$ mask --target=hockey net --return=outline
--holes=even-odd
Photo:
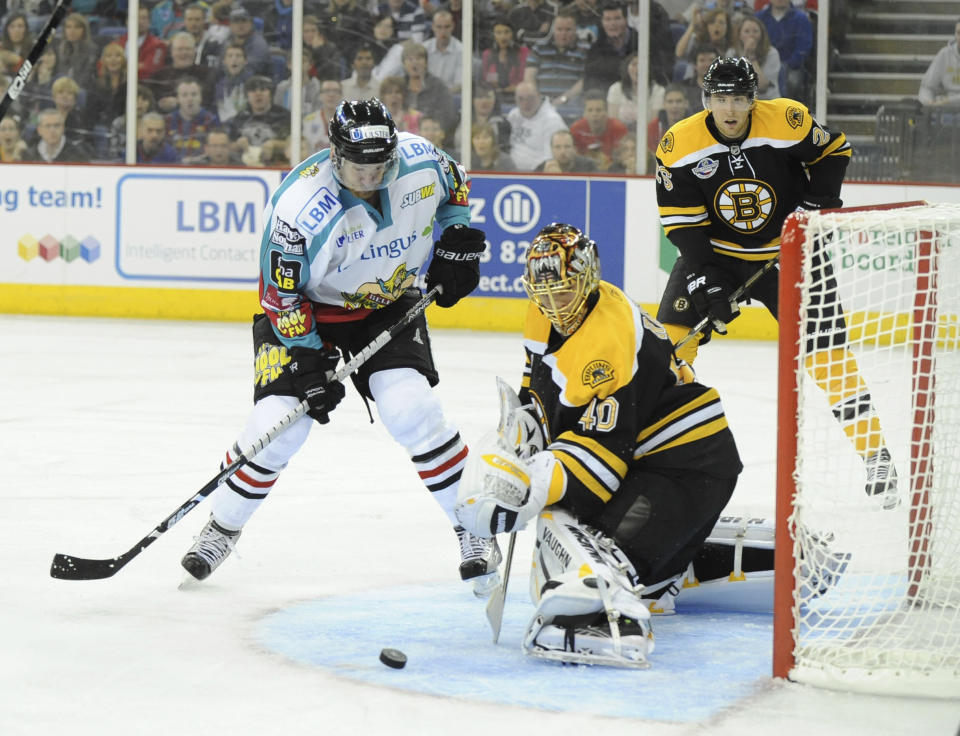
[[[905,203],[790,215],[781,240],[777,532],[777,573],[774,632],[774,675],[816,685],[854,691],[948,697],[960,697],[960,204]],[[885,446],[898,476],[897,496],[867,495],[867,456]],[[831,265],[847,327],[844,344],[837,345],[837,327],[819,302],[830,274],[824,263]]]

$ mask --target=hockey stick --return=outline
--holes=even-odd
[[[234,445],[233,450],[237,457],[228,465],[128,551],[114,558],[102,559],[87,559],[58,553],[54,555],[50,571],[51,576],[58,579],[81,580],[91,580],[111,577],[174,525],[209,495],[308,411],[309,406],[305,400],[294,408],[245,450],[241,451],[238,445]],[[441,291],[441,287],[437,285],[407,311],[399,321],[383,331],[332,376],[330,380],[343,381],[357,370],[373,355],[423,313]]]
[[[729,300],[731,305],[735,305],[743,294],[758,280],[777,265],[779,262],[779,254],[765,263],[763,267],[758,270],[753,274],[738,288],[732,293]],[[690,329],[688,333],[673,346],[675,351],[685,344],[708,325],[710,321],[709,317],[704,317],[699,323]]]
[[[507,590],[517,532],[510,532],[507,554],[502,572],[502,579],[501,583],[491,596],[486,607],[486,613],[493,635],[493,645],[498,642],[501,628]]]
[[[69,12],[71,0],[58,0],[56,5],[49,19],[37,38],[33,47],[26,58],[0,101],[0,121],[4,118],[8,108],[22,91],[34,66],[44,52],[51,37],[64,16]]]

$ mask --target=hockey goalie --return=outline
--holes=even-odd
[[[671,613],[675,595],[682,589],[762,575],[772,591],[773,524],[719,519],[743,467],[716,390],[696,382],[691,370],[677,358],[664,328],[611,284],[600,280],[597,246],[575,227],[554,223],[541,230],[529,248],[523,281],[530,300],[524,332],[525,363],[519,395],[500,379],[501,417],[498,429],[473,446],[458,493],[457,516],[471,533],[485,537],[518,530],[535,519],[536,537],[530,591],[535,610],[523,638],[523,651],[532,656],[567,662],[644,668],[655,646],[650,613]]]

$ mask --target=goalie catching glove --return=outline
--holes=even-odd
[[[490,537],[500,533],[510,533],[521,529],[543,509],[547,502],[551,479],[558,470],[556,458],[548,451],[538,452],[528,459],[523,459],[496,433],[490,432],[471,448],[460,482],[455,512],[462,526],[475,536]]]
[[[291,360],[288,366],[294,390],[299,399],[309,404],[308,415],[321,424],[329,423],[329,415],[344,397],[345,389],[341,382],[331,380],[340,359],[340,353],[336,348],[328,347],[319,350],[299,347],[289,349]]]
[[[701,318],[708,318],[714,330],[721,334],[726,334],[727,330],[726,325],[739,315],[739,305],[735,302],[731,302],[732,289],[726,283],[722,271],[709,265],[705,265],[687,275],[687,291],[693,306]]]
[[[479,285],[480,271],[480,258],[485,249],[485,234],[481,230],[458,224],[444,229],[440,240],[435,243],[433,257],[425,277],[428,290],[437,285],[441,285],[442,291],[436,299],[436,305],[445,308],[452,307],[462,298],[471,293]]]

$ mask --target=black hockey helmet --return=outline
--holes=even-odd
[[[372,165],[384,167],[383,180],[379,186],[385,186],[396,178],[399,165],[397,151],[398,138],[396,125],[386,107],[378,98],[366,100],[343,101],[339,103],[329,125],[331,160],[336,177],[346,186],[354,188],[354,184],[341,178],[345,161],[360,166]]]
[[[712,62],[704,76],[702,86],[705,99],[714,94],[733,95],[745,95],[752,101],[756,98],[758,87],[758,80],[757,75],[750,61],[743,57],[721,57]]]

